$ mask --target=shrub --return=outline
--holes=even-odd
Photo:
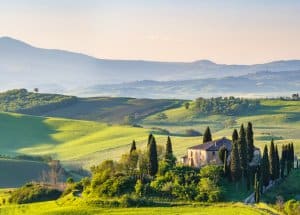
[[[203,136],[202,133],[193,129],[186,129],[185,132],[186,137],[187,136],[192,136],[190,137],[195,136]]]
[[[126,194],[127,195],[123,195],[120,200],[120,206],[123,207],[131,207],[136,205],[136,201],[128,195]]]
[[[167,115],[164,113],[159,113],[155,115],[155,119],[158,120],[164,120],[168,119]]]
[[[201,201],[216,202],[220,201],[222,196],[221,188],[217,186],[214,182],[214,181],[209,178],[201,178],[198,187],[199,191],[199,195],[196,198],[196,199]]]
[[[70,178],[67,178],[66,183],[70,184],[74,183],[74,179],[72,177],[68,177]]]
[[[284,206],[284,211],[289,215],[300,215],[300,202],[295,200],[290,200],[286,202]]]
[[[120,196],[126,193],[130,193],[134,191],[135,187],[135,181],[132,177],[126,176],[123,176],[119,177],[114,177],[107,180],[99,186],[95,188],[94,189],[99,196],[107,196],[111,197],[116,196]]]
[[[62,192],[56,189],[49,188],[38,184],[29,183],[22,187],[13,191],[10,198],[9,197],[9,202],[14,203],[20,204],[36,202],[54,200],[60,197],[62,193]]]
[[[152,134],[163,135],[170,135],[170,132],[166,129],[161,128],[157,127],[153,127],[151,128],[151,132]]]
[[[135,191],[136,195],[140,197],[143,196],[144,192],[144,188],[143,184],[141,180],[137,180],[135,187]]]
[[[203,167],[200,172],[200,174],[199,174],[201,178],[208,178],[214,182],[216,184],[218,184],[221,178],[222,172],[222,167],[214,165],[208,165],[204,167]]]
[[[153,206],[156,204],[152,201],[144,198],[136,198],[131,196],[127,194],[125,195],[123,195],[120,200],[120,206],[123,207],[142,207],[149,206]]]

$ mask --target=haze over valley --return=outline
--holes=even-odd
[[[37,48],[21,41],[3,36],[0,40],[0,90],[6,90],[16,88],[25,88],[30,89],[39,88],[41,92],[70,94],[80,96],[125,96],[143,98],[174,98],[174,90],[177,98],[192,99],[200,96],[205,97],[219,96],[223,93],[229,95],[259,97],[272,96],[275,91],[277,96],[286,96],[294,92],[300,91],[300,60],[275,61],[263,64],[245,65],[235,65],[217,64],[208,60],[200,60],[192,62],[158,62],[152,61],[99,59],[86,55],[61,50]],[[238,88],[236,83],[240,84]]]

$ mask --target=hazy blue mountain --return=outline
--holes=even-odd
[[[214,78],[191,80],[158,82],[160,81],[140,81],[120,84],[100,85],[88,88],[80,92],[85,95],[103,95],[126,96],[141,98],[143,97],[148,98],[181,98],[186,99],[188,98],[193,99],[197,97],[204,97],[227,96],[233,95],[237,96],[254,97],[272,97],[285,96],[300,91],[300,70],[296,71],[274,72],[261,72],[235,77]]]
[[[38,86],[42,92],[63,93],[83,92],[81,89],[89,89],[93,86],[107,84],[117,84],[144,80],[163,81],[177,81],[197,79],[221,78],[230,76],[234,77],[267,70],[275,72],[284,71],[300,70],[300,60],[278,61],[264,64],[248,65],[231,65],[217,64],[207,60],[201,60],[193,62],[162,62],[131,60],[113,60],[99,59],[82,54],[65,51],[36,48],[23,42],[7,37],[1,37],[0,42],[0,90],[15,88],[26,88],[31,89]],[[123,91],[121,94],[129,97],[131,94],[126,95]],[[186,82],[177,82],[179,84]],[[143,82],[138,83],[143,85]],[[125,92],[130,92],[130,89]]]

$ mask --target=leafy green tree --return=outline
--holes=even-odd
[[[141,180],[137,180],[135,187],[135,192],[137,196],[142,197],[144,192],[143,193],[144,187],[144,186]]]
[[[247,152],[248,158],[248,162],[251,162],[253,158],[254,154],[254,148],[255,148],[254,146],[253,131],[252,123],[250,122],[248,122],[246,134],[247,146]]]
[[[221,174],[222,170],[220,166],[214,165],[207,165],[202,168],[201,169],[199,174],[200,178],[207,178],[211,179],[214,183],[218,184],[220,182],[221,178]]]
[[[268,150],[267,145],[265,145],[263,153],[263,156],[261,162],[261,168],[260,166],[262,177],[262,183],[264,186],[268,186],[269,184],[270,177],[270,173],[269,169],[270,171],[269,163]]]
[[[74,183],[74,179],[72,177],[68,177],[70,178],[67,178],[66,183],[69,184],[73,184]]]
[[[186,110],[188,110],[190,106],[190,103],[188,102],[187,101],[184,105]]]
[[[209,178],[201,178],[198,186],[199,190],[199,194],[197,197],[198,200],[203,201],[213,202],[217,202],[221,200],[222,192],[222,191],[219,186],[215,183]]]
[[[136,151],[136,143],[134,139],[131,145],[130,152],[131,153],[134,151]]]
[[[209,127],[207,127],[203,136],[203,143],[209,142],[212,141],[212,135]]]
[[[272,139],[269,152],[269,164],[270,170],[269,168],[270,174],[270,178],[271,180],[275,180],[276,178],[276,169],[277,171],[276,162],[276,155],[274,143],[273,139]]]
[[[134,150],[129,154],[123,154],[119,162],[119,166],[118,166],[120,170],[124,172],[128,175],[133,175],[135,174],[137,170],[137,166],[139,158],[139,155],[137,151],[135,150]]]
[[[148,172],[149,170],[149,175],[154,176],[157,174],[158,170],[158,161],[157,148],[156,141],[153,135],[151,139],[150,138],[150,143],[148,147],[148,153],[149,161],[148,166],[149,164]]]

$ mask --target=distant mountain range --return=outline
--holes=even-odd
[[[91,96],[94,95],[102,95],[125,96],[140,98],[166,98],[193,99],[197,97],[235,96],[252,97],[270,97],[289,96],[293,93],[300,91],[300,70],[297,71],[273,72],[259,72],[251,74],[235,77],[214,78],[177,81],[168,81],[164,82],[156,81],[141,81],[119,84],[103,85],[99,85],[87,88],[80,93]]]
[[[32,89],[37,86],[42,92],[78,94],[79,95],[113,95],[156,98],[167,97],[174,97],[187,98],[199,96],[213,96],[225,93],[245,94],[252,94],[261,93],[267,96],[267,92],[276,93],[283,93],[295,91],[299,91],[299,82],[300,60],[277,61],[264,64],[246,65],[233,65],[217,64],[207,60],[202,60],[191,62],[162,62],[131,60],[115,60],[99,59],[81,54],[58,50],[36,48],[23,42],[7,37],[1,37],[0,42],[0,89],[5,90],[15,88],[23,88]],[[273,78],[276,82],[272,82]]]

